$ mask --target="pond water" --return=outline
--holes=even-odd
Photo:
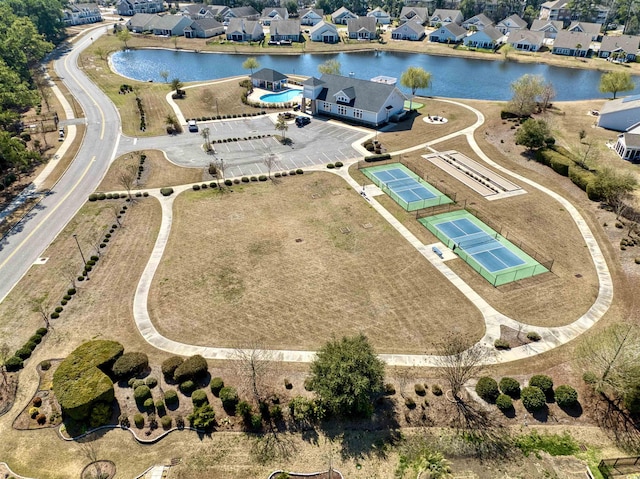
[[[419,66],[432,74],[432,87],[418,94],[444,97],[489,100],[507,100],[511,98],[510,83],[527,73],[542,76],[554,85],[557,101],[568,101],[610,97],[598,91],[598,87],[602,73],[592,70],[565,68],[541,64],[530,64],[499,60],[492,61],[411,53],[369,51],[353,53],[285,55],[254,55],[262,68],[271,68],[285,74],[296,74],[319,77],[317,66],[330,58],[340,62],[343,75],[352,75],[357,78],[368,79],[381,75],[399,78],[409,66]],[[188,52],[171,50],[144,49],[115,52],[110,59],[115,71],[124,76],[138,80],[159,82],[163,81],[160,72],[169,72],[168,79],[177,78],[184,82],[211,80],[238,75],[249,75],[248,71],[241,67],[248,55]],[[635,94],[640,93],[640,88],[636,86]]]

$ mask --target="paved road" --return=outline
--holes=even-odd
[[[37,208],[0,243],[0,301],[4,300],[6,296],[51,242],[56,237],[85,201],[88,195],[94,190],[106,171],[118,142],[120,129],[120,121],[116,110],[111,102],[78,68],[76,64],[79,53],[91,43],[90,37],[86,36],[73,45],[72,49],[66,52],[61,52],[60,57],[53,63],[56,72],[84,109],[87,128],[84,140],[75,160],[51,191],[39,204]],[[92,33],[94,38],[105,31],[101,29]]]

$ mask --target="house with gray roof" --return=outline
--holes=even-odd
[[[160,13],[164,11],[164,4],[163,0],[119,0],[116,7],[117,13],[122,16],[132,16],[138,13],[145,13],[149,14]]]
[[[625,62],[631,62],[636,61],[637,56],[640,45],[640,37],[628,35],[614,36],[607,36],[609,35],[603,37],[598,55],[601,58],[606,58],[611,61]]]
[[[634,95],[613,100],[606,102],[600,110],[598,118],[598,126],[607,129],[622,132],[626,132],[637,127],[640,121],[640,95]]]
[[[152,27],[152,31],[155,35],[168,36],[183,36],[185,28],[191,25],[194,21],[188,17],[180,15],[159,15],[154,21]]]
[[[426,34],[424,26],[419,22],[419,19],[415,19],[404,23],[399,26],[393,30],[391,35],[392,39],[396,40],[400,40],[419,41],[423,39]]]
[[[222,5],[212,5],[193,4],[182,7],[181,11],[183,15],[188,16],[194,20],[202,18],[222,19],[224,14],[229,10],[229,7]]]
[[[401,115],[404,110],[405,95],[393,85],[337,75],[324,74],[319,78],[311,77],[303,83],[303,98],[310,101],[312,115],[324,115],[353,122],[374,126],[385,124],[396,115]]]
[[[338,31],[335,25],[321,21],[310,29],[310,37],[312,41],[327,43],[337,43],[340,39]]]
[[[430,16],[429,22],[430,26],[435,27],[441,25],[453,23],[454,24],[461,25],[464,19],[464,18],[460,10],[440,9],[436,9],[431,17]]]
[[[373,40],[377,38],[377,25],[375,17],[368,17],[366,16],[348,20],[347,25],[347,31],[349,39],[366,40]]]
[[[462,23],[463,27],[468,30],[473,30],[480,31],[489,26],[493,26],[494,22],[488,17],[485,14],[481,13],[470,18]]]
[[[242,18],[230,18],[226,31],[226,36],[227,40],[244,42],[245,41],[260,41],[264,39],[264,34],[262,26],[257,20],[249,20]]]
[[[515,31],[523,30],[527,29],[527,22],[515,14],[514,14],[500,21],[495,27],[504,34],[508,34]]]
[[[446,23],[441,26],[429,34],[429,42],[450,43],[458,43],[462,41],[467,34],[467,30],[460,25],[453,23]]]
[[[424,7],[403,7],[400,13],[399,19],[399,23],[404,23],[413,20],[417,20],[420,24],[424,25],[429,21],[429,16],[428,9]]]
[[[464,45],[470,48],[495,49],[499,47],[502,43],[505,36],[493,26],[489,26],[481,30],[473,33],[465,37],[463,41]]]
[[[560,21],[543,20],[537,19],[532,22],[532,24],[529,30],[543,33],[545,38],[551,39],[555,39],[557,35],[563,28],[563,23]]]
[[[536,52],[542,47],[544,39],[544,35],[542,32],[525,30],[518,30],[520,31],[515,31],[509,34],[507,38],[507,43],[511,45],[515,50],[524,51]]]
[[[125,27],[130,31],[134,33],[139,33],[148,32],[152,31],[153,22],[159,17],[157,14],[150,14],[138,13],[126,22]]]
[[[300,42],[302,39],[299,19],[285,19],[281,20],[272,20],[270,24],[270,42],[281,42],[285,41],[296,42]]]
[[[200,18],[195,20],[194,20],[192,24],[184,28],[184,36],[187,38],[209,38],[224,34],[224,28],[223,24],[212,18]]]
[[[635,163],[640,162],[640,134],[638,133],[625,132],[619,135],[614,146],[614,151],[623,159]]]
[[[346,25],[349,19],[357,19],[358,15],[355,14],[343,6],[331,14],[331,19],[334,24],[339,24]]]
[[[286,75],[272,69],[264,68],[250,75],[251,80],[254,87],[274,91],[278,91],[287,87],[288,79]]]
[[[289,14],[286,8],[280,8],[268,7],[264,8],[261,14],[260,20],[263,25],[268,26],[275,20],[285,20],[289,18]]]
[[[591,34],[580,32],[570,32],[565,30],[558,33],[553,45],[551,54],[580,57],[587,57],[591,49]]]
[[[299,11],[298,13],[301,25],[312,26],[316,25],[322,21],[324,16],[324,11],[321,9],[307,8]]]
[[[99,6],[95,3],[77,3],[75,4],[68,4],[63,11],[63,20],[65,25],[69,26],[87,24],[101,22],[103,20]]]
[[[387,12],[380,7],[376,7],[375,9],[367,13],[367,16],[373,17],[376,19],[376,23],[383,25],[389,25],[391,22],[391,18],[388,12]]]
[[[600,35],[601,25],[597,24],[598,23],[578,22],[572,22],[566,31],[574,32],[589,33],[592,41],[596,41]]]
[[[233,18],[241,18],[247,20],[253,20],[257,21],[260,17],[260,13],[251,6],[244,6],[240,7],[231,8],[223,14],[223,18],[225,21],[229,21]]]

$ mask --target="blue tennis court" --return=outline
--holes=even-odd
[[[393,168],[372,173],[380,182],[395,193],[401,198],[408,203],[435,198],[437,195],[429,190],[418,181],[399,168]]]
[[[491,234],[482,229],[467,218],[460,218],[433,224],[435,227],[451,239],[454,243],[454,249],[459,248],[469,254],[487,270],[492,273],[511,268],[525,264],[524,260],[511,251],[500,241],[501,237],[497,233]]]

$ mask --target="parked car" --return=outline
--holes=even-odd
[[[198,132],[198,126],[196,120],[189,120],[188,123],[188,130],[191,132]]]
[[[309,124],[311,120],[309,117],[303,116],[298,116],[297,118],[296,116],[295,122],[298,127],[303,127],[308,124]]]

